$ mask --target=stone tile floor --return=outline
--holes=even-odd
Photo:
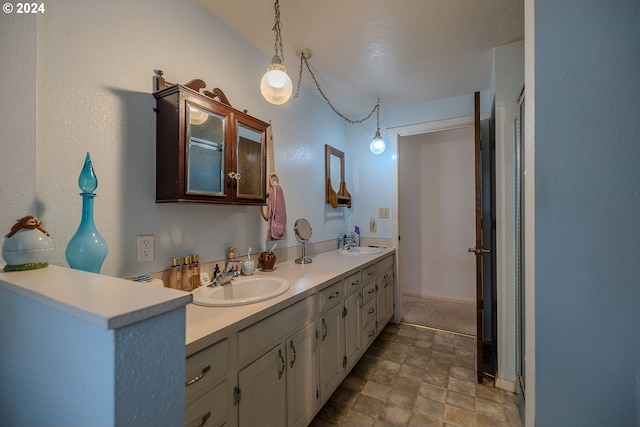
[[[355,426],[359,427],[406,426],[438,426],[483,427],[522,426],[515,395],[493,387],[492,379],[487,377],[484,384],[477,384],[475,380],[475,337],[404,324],[398,325],[388,324],[376,340],[312,421],[310,427]]]

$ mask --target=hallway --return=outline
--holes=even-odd
[[[404,324],[397,325],[389,324],[323,407],[312,422],[310,427],[365,426],[441,426],[478,427],[522,426],[514,394],[494,388],[490,378],[485,378],[485,384],[475,384],[475,341],[472,337]]]

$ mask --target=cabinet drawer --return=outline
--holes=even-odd
[[[362,289],[363,297],[364,304],[366,304],[370,301],[375,298],[375,282],[372,282],[368,284]]]
[[[306,324],[316,317],[315,306],[315,296],[311,296],[243,330],[238,333],[238,355],[240,366],[243,367],[252,362],[275,346],[279,342],[289,335],[296,331],[302,325]]]
[[[364,349],[366,350],[376,338],[376,322],[374,321],[369,324],[363,331],[363,335]]]
[[[339,281],[321,291],[318,295],[319,297],[319,311],[323,312],[332,307],[342,302],[343,298],[343,290],[342,281]]]
[[[186,359],[186,372],[185,376],[186,388],[186,401],[188,405],[195,399],[203,394],[227,375],[229,367],[229,347],[228,340],[225,339],[196,353]]]
[[[230,396],[228,381],[225,381],[203,396],[197,399],[186,407],[185,418],[185,426],[190,427],[194,427],[201,426],[210,427],[222,426],[227,422],[229,417],[228,410],[232,407],[229,402]]]
[[[393,268],[394,263],[394,259],[393,255],[392,255],[376,263],[376,274],[379,275]]]
[[[362,282],[362,272],[358,272],[351,275],[344,279],[344,290],[346,297],[358,292],[361,288]]]
[[[363,320],[362,325],[363,323],[365,330],[371,321],[376,319],[376,300],[372,300],[365,304],[362,311]]]
[[[364,283],[368,283],[372,280],[375,279],[376,271],[376,265],[374,264],[370,266],[365,268],[362,272]]]

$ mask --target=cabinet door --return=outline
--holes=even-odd
[[[324,404],[343,379],[344,375],[344,367],[343,363],[345,355],[344,348],[344,330],[342,312],[343,306],[340,304],[330,309],[320,318],[318,327],[320,335],[319,352],[320,388],[321,404]]]
[[[393,316],[394,312],[394,276],[392,271],[388,271],[384,276],[384,285],[383,285],[385,297],[385,316],[384,314],[385,323],[391,320]]]
[[[239,414],[239,427],[265,426],[281,427],[286,425],[286,369],[285,352],[282,343],[238,373],[238,382],[240,395],[238,408]]]
[[[222,111],[215,112],[187,99],[185,109],[186,114],[185,127],[185,174],[186,178],[185,187],[185,196],[205,196],[226,199],[224,184],[225,167],[226,159],[225,148],[227,144],[225,133],[225,129],[228,125],[228,119]]]
[[[361,355],[363,350],[362,341],[362,294],[359,292],[348,297],[345,301],[346,315],[344,319],[345,325],[345,342],[346,368],[347,372],[353,367]]]
[[[266,202],[266,131],[267,125],[259,120],[234,112],[234,150],[232,154],[232,167],[228,174],[231,179],[231,191],[233,202],[244,203],[258,204]]]
[[[316,326],[314,321],[286,340],[287,362],[287,427],[301,426],[305,427],[311,422],[318,406],[319,399],[318,380],[318,368]]]

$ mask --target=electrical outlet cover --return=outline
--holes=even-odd
[[[154,235],[145,235],[143,236],[137,236],[137,262],[152,261],[154,258]]]

